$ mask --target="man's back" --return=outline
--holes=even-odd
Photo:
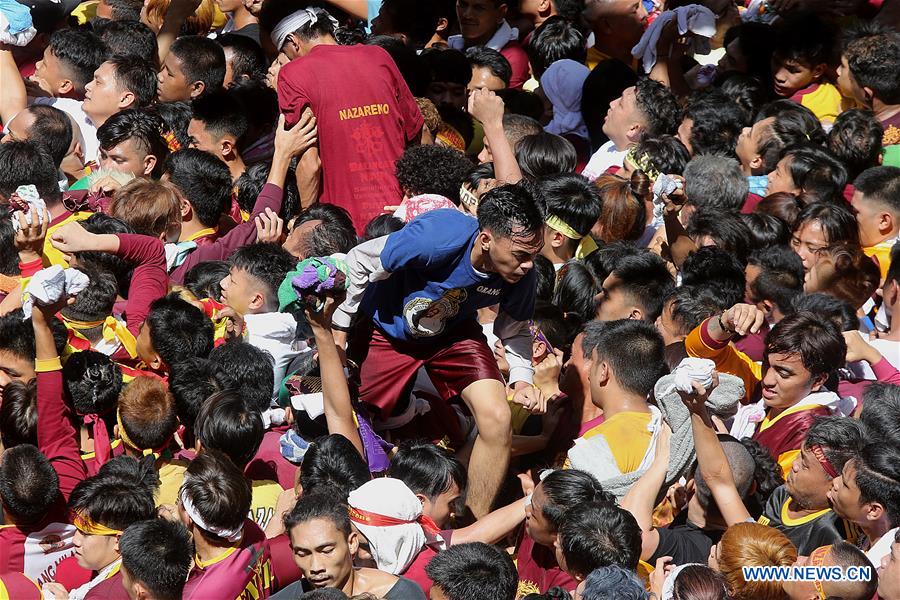
[[[408,142],[416,138],[422,127],[423,119],[413,96],[387,52],[376,46],[318,45],[309,54],[290,63],[281,70],[278,83],[279,103],[289,125],[297,122],[304,108],[310,105],[317,119],[320,158],[323,166],[323,185],[320,200],[344,207],[351,213],[357,231],[362,231],[369,220],[382,212],[384,206],[398,204],[403,197],[393,171]]]

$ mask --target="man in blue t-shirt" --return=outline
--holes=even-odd
[[[361,365],[359,399],[382,418],[390,417],[420,367],[424,367],[444,399],[459,393],[475,417],[478,433],[470,458],[468,504],[477,518],[488,512],[506,470],[511,444],[510,416],[503,379],[477,319],[478,309],[500,304],[493,330],[506,346],[515,400],[527,407],[538,404],[537,390],[530,385],[533,373],[530,363],[532,340],[528,324],[534,308],[536,277],[532,264],[543,243],[543,218],[529,190],[519,185],[505,185],[484,194],[478,209],[478,221],[454,209],[435,210],[420,216],[395,233],[359,245],[347,255],[350,284],[346,300],[333,316],[337,342],[343,344],[355,313],[362,312],[349,349]]]

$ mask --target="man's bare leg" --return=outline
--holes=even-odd
[[[474,416],[478,432],[469,460],[467,504],[476,518],[480,518],[490,512],[492,504],[499,489],[506,472],[510,456],[511,440],[511,415],[504,385],[500,381],[487,379],[473,382],[463,390],[461,396]]]

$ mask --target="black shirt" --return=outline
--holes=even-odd
[[[689,563],[697,563],[706,564],[712,547],[718,542],[724,532],[720,530],[704,530],[689,522],[686,517],[686,511],[683,511],[669,526],[658,528],[659,542],[655,551],[648,561],[653,566],[657,559],[664,556],[671,556],[674,564],[679,565]]]

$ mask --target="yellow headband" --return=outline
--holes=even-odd
[[[639,158],[637,155],[637,146],[632,146],[628,151],[626,155],[626,160],[628,160],[634,164],[637,170],[644,172],[649,178],[655,181],[660,175],[660,171],[654,166],[648,153],[643,153]]]
[[[127,329],[126,325],[111,315],[100,321],[80,321],[62,316],[63,321],[67,328],[76,333],[83,330],[91,329],[102,326],[102,336],[105,341],[109,343],[116,339],[128,353],[131,358],[135,358],[137,355],[135,336]]]
[[[153,449],[142,449],[131,440],[125,428],[121,419],[121,414],[119,410],[117,410],[116,417],[118,428],[118,434],[123,443],[134,450],[141,452],[145,456],[152,454],[156,455]]]
[[[113,529],[94,521],[82,512],[75,512],[73,516],[73,525],[81,532],[86,535],[94,535],[109,536],[123,534],[122,530]]]
[[[570,239],[575,240],[581,240],[584,236],[579,234],[569,225],[556,215],[549,215],[545,221],[546,225]]]

